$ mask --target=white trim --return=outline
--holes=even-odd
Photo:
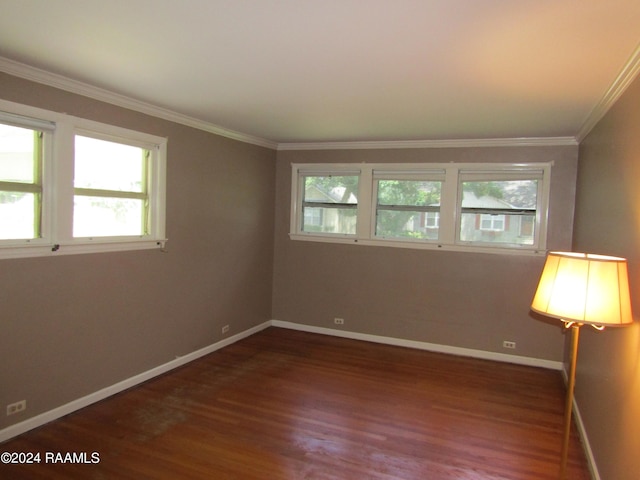
[[[280,151],[293,150],[403,149],[410,148],[459,148],[482,147],[533,146],[576,146],[586,137],[640,73],[640,45],[638,45],[629,59],[597,105],[592,109],[575,136],[471,139],[373,141],[303,142],[286,142],[280,143],[232,130],[182,114],[75,80],[2,57],[0,57],[0,71],[21,78],[119,106],[235,140]]]
[[[41,238],[30,239],[0,240],[0,259],[103,252],[164,248],[167,239],[165,235],[167,138],[39,108],[20,104],[0,99],[0,117],[7,113],[12,117],[21,116],[36,119],[41,122],[50,122],[53,128],[50,132],[45,130],[42,184],[43,189]],[[148,191],[150,206],[150,231],[145,235],[137,236],[81,238],[73,237],[72,217],[74,192],[73,187],[73,138],[76,133],[144,148],[151,152]]]
[[[145,250],[157,250],[166,251],[166,245],[167,239],[156,240],[134,239],[133,240],[124,238],[121,240],[99,241],[92,243],[88,240],[83,243],[81,242],[61,244],[53,244],[48,241],[41,242],[40,239],[36,239],[23,245],[0,246],[0,259],[43,257],[47,256],[52,257],[63,255],[116,252],[124,251]]]
[[[512,147],[535,146],[578,146],[577,138],[568,136],[566,137],[533,137],[511,138],[467,139],[433,140],[387,141],[315,142],[303,143],[279,143],[277,147],[278,151],[293,150],[340,150],[363,149],[393,149],[424,148],[459,148],[482,147]]]
[[[552,162],[514,163],[402,163],[398,164],[378,163],[291,163],[291,194],[289,239],[295,240],[375,246],[502,254],[546,255],[547,230]],[[460,236],[462,178],[468,171],[472,172],[471,180],[484,173],[491,174],[490,178],[511,178],[515,175],[519,178],[541,178],[537,201],[534,245],[521,245],[512,243],[461,241]],[[375,236],[375,221],[377,205],[374,182],[388,171],[396,176],[405,172],[417,178],[423,178],[435,170],[445,171],[440,204],[440,231],[438,240],[413,239],[393,239]],[[303,175],[342,175],[352,172],[355,166],[359,171],[356,234],[344,234],[303,231],[301,214],[304,192]]]
[[[369,141],[280,143],[229,129],[204,121],[97,87],[12,60],[0,56],[0,71],[25,79],[121,107],[212,133],[224,137],[275,150],[325,150],[348,149],[383,149],[493,147],[520,146],[575,146],[579,143],[575,137],[532,137],[510,138],[427,140]]]
[[[381,336],[314,326],[278,320],[272,320],[270,326],[340,337],[389,345],[398,346],[434,352],[509,363],[555,370],[562,370],[563,366],[562,362],[529,357],[519,356],[466,348],[391,337]]]
[[[179,356],[173,360],[110,386],[28,419],[0,430],[0,443],[76,411],[156,377],[227,346],[252,335],[270,326],[271,322],[267,321],[245,331],[183,356]]]
[[[536,367],[558,370],[562,370],[563,366],[562,362],[519,356],[403,339],[332,329],[276,320],[270,320],[235,335],[183,356],[178,356],[173,360],[80,398],[0,430],[0,443],[69,414],[156,377],[223,348],[272,326],[278,328],[282,328],[320,334],[429,351]]]
[[[576,136],[578,143],[582,142],[599,121],[600,121],[640,73],[640,44],[639,44],[614,81],[605,93],[600,101],[591,111]]]
[[[367,246],[399,248],[425,250],[458,252],[467,253],[477,253],[507,255],[535,256],[544,257],[548,253],[545,249],[517,248],[517,246],[511,247],[505,247],[486,245],[479,246],[473,245],[450,244],[419,240],[413,241],[386,240],[384,239],[359,239],[352,236],[342,235],[326,235],[302,232],[303,233],[289,233],[289,239],[297,241],[303,241],[325,243],[349,244]]]
[[[257,137],[232,130],[160,107],[75,80],[2,57],[0,57],[0,70],[11,75],[104,102],[198,129],[224,137],[276,150],[278,144],[269,140]]]
[[[0,443],[39,427],[104,399],[147,381],[223,348],[270,327],[281,328],[384,344],[435,352],[543,368],[561,371],[566,383],[567,375],[563,362],[540,359],[430,343],[313,326],[278,320],[270,320],[230,337],[161,365],[58,407],[0,430]],[[597,468],[578,406],[574,399],[575,418],[587,457],[588,464],[594,480],[601,480]]]

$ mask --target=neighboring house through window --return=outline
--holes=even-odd
[[[419,248],[434,248],[460,250],[483,249],[496,252],[517,251],[534,253],[544,251],[546,244],[546,225],[551,163],[516,164],[292,164],[292,179],[291,239],[308,240]]]

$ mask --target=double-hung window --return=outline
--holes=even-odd
[[[433,241],[437,242],[439,238],[439,223],[442,187],[444,179],[444,170],[413,172],[398,172],[374,169],[373,174],[375,205],[375,238]]]
[[[42,127],[34,127],[29,120],[6,115],[0,119],[0,240],[31,240],[41,237],[42,231],[42,198],[43,190],[42,181],[43,159],[43,150],[45,131]],[[46,124],[47,132],[51,126]]]
[[[513,164],[471,164],[467,163],[427,164],[357,164],[357,169],[351,164],[292,164],[292,202],[290,235],[292,239],[337,242],[354,242],[365,245],[394,246],[409,248],[438,248],[443,250],[542,253],[546,245],[546,227],[551,167],[551,163]]]
[[[301,232],[323,235],[324,234],[346,236],[356,236],[359,180],[359,171],[344,171],[335,173],[315,171],[301,171],[298,177],[301,193],[299,204],[300,216],[296,217]]]
[[[543,185],[544,173],[542,169],[529,168],[521,170],[461,170],[459,177],[460,185],[458,190],[460,211],[458,233],[458,242],[467,244],[486,245],[534,246],[538,243],[540,200],[543,196]]]
[[[166,139],[152,135],[0,100],[0,258],[154,248],[165,245],[165,199]]]
[[[149,198],[148,177],[147,172],[152,150],[143,146],[133,145],[128,142],[107,140],[93,136],[75,134],[73,237],[143,236],[149,233]]]

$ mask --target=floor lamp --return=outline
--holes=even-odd
[[[565,479],[570,433],[580,326],[589,325],[599,330],[609,326],[622,326],[631,324],[633,320],[631,309],[626,259],[599,255],[565,252],[550,252],[547,257],[531,307],[535,312],[561,320],[567,329],[571,329],[571,352],[565,412],[564,434],[561,458],[560,475],[561,480]]]

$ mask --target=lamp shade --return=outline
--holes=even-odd
[[[566,321],[603,326],[623,326],[633,322],[628,281],[627,262],[624,258],[569,252],[550,252],[547,257],[531,307],[533,311]]]

